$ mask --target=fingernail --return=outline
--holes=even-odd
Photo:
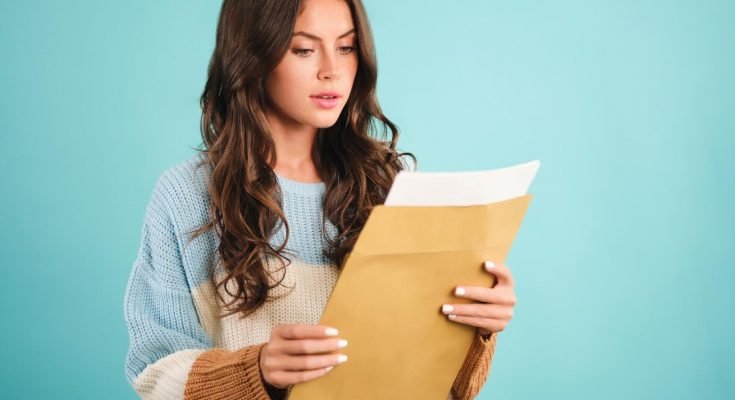
[[[453,311],[454,309],[454,307],[450,305],[446,304],[442,306],[442,312],[444,313],[448,313]]]
[[[347,355],[341,354],[338,357],[338,363],[340,364],[346,362],[348,358]]]
[[[465,293],[465,289],[461,287],[457,287],[455,290],[455,295],[459,296],[463,296]]]
[[[334,328],[327,328],[325,332],[326,335],[329,336],[337,336],[338,334],[338,330]]]
[[[343,348],[347,346],[349,341],[342,339],[338,341],[338,346],[339,348]]]
[[[328,367],[326,368],[326,372],[328,372],[333,369],[333,366]]]
[[[452,320],[454,320],[456,317],[456,315],[454,315],[450,314],[449,316],[448,314],[448,318]]]
[[[491,261],[485,261],[485,268],[488,270],[492,269],[495,266],[493,262]]]

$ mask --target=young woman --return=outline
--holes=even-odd
[[[125,293],[125,316],[130,335],[130,347],[125,363],[127,379],[141,397],[156,399],[264,399],[285,397],[293,384],[321,377],[347,359],[339,352],[347,343],[336,328],[317,324],[342,266],[373,206],[383,203],[396,173],[417,163],[412,154],[396,152],[398,130],[382,113],[376,98],[376,60],[368,21],[361,0],[225,0],[222,6],[208,79],[201,99],[203,151],[161,174],[146,210],[140,247]],[[511,273],[504,264],[488,270],[499,278],[495,288],[461,287],[455,293],[477,302],[443,307],[451,320],[477,327],[478,333],[447,398],[473,399],[488,377],[497,334],[510,320],[515,302]]]

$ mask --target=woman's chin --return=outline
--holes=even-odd
[[[329,117],[325,116],[326,117],[314,119],[310,125],[311,125],[316,128],[322,129],[331,127],[332,126],[337,122],[339,115],[333,117]]]

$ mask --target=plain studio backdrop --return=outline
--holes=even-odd
[[[530,190],[534,197],[507,261],[514,274],[518,299],[515,316],[499,339],[491,373],[479,399],[735,399],[735,72],[735,3],[731,1],[479,1],[368,0],[366,5],[375,35],[379,62],[378,95],[385,112],[403,132],[398,147],[416,153],[422,171],[450,171],[492,169],[538,159],[543,163]],[[123,363],[129,340],[123,317],[123,293],[138,247],[145,206],[160,172],[193,154],[199,142],[199,101],[213,44],[220,1],[3,1],[0,7],[2,174],[0,258],[5,275],[0,282],[2,341],[0,348],[2,399],[136,399],[125,379]]]

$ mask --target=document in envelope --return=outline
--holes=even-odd
[[[540,165],[537,161],[489,171],[453,172],[399,172],[384,203],[374,207],[345,263],[319,323],[338,328],[340,337],[349,340],[349,346],[341,350],[349,359],[320,378],[295,385],[288,400],[357,400],[398,399],[445,400],[469,350],[476,328],[448,320],[440,310],[441,304],[473,302],[453,295],[452,290],[456,285],[493,286],[494,277],[481,269],[483,261],[488,260],[504,263],[531,199],[528,189]]]

